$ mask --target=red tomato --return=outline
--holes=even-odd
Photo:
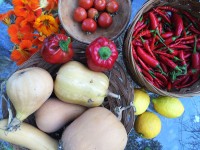
[[[94,8],[95,8],[99,11],[104,11],[106,8],[106,0],[94,0]]]
[[[97,28],[97,24],[93,19],[89,18],[88,18],[84,20],[83,19],[82,26],[82,30],[86,32],[95,32]]]
[[[77,7],[74,12],[74,13],[73,17],[75,21],[80,22],[81,22],[85,19],[87,18],[87,13],[85,9],[81,7]]]
[[[93,6],[93,1],[95,0],[79,0],[78,3],[79,6],[87,10]]]
[[[110,1],[106,4],[106,8],[107,12],[112,13],[114,13],[118,11],[119,7],[119,6],[118,2],[114,1]]]
[[[97,18],[99,15],[98,11],[94,8],[90,8],[88,11],[88,18],[97,19]]]
[[[112,18],[108,13],[104,12],[99,16],[98,21],[98,23],[100,27],[104,28],[108,28],[112,23]]]

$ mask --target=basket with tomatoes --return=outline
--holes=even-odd
[[[65,0],[61,0],[63,1],[59,1],[59,6],[58,4],[59,11],[59,15],[62,25],[68,34],[76,40],[80,42],[88,44],[92,42],[92,41],[100,36],[103,36],[108,38],[109,39],[113,40],[117,39],[126,28],[129,22],[131,13],[131,1],[129,0],[123,1],[125,0],[77,0],[73,1]]]
[[[150,0],[144,4],[143,8],[137,14],[131,26],[127,32],[127,36],[124,43],[125,51],[125,57],[128,61],[127,65],[131,75],[140,85],[157,94],[162,95],[180,97],[185,97],[197,95],[200,95],[199,79],[200,67],[200,19],[198,14],[200,2],[182,1],[176,0],[172,2],[166,1],[161,2],[161,1]]]

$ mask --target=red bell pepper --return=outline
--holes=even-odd
[[[71,60],[74,55],[74,52],[72,48],[71,38],[67,36],[64,34],[55,34],[48,37],[44,40],[44,42],[43,46],[41,50],[41,54],[44,60],[49,63],[54,64],[60,64],[65,63]]]
[[[118,51],[116,46],[115,43],[105,37],[100,37],[94,40],[94,41],[90,43],[86,49],[86,54],[87,62],[88,66],[91,70],[99,72],[102,71],[106,71],[112,69],[116,60],[118,57]]]

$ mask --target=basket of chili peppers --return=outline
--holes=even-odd
[[[162,1],[158,0],[148,0],[136,15],[126,34],[126,37],[124,41],[124,54],[127,68],[133,79],[140,85],[152,92],[161,95],[179,97],[188,97],[198,95],[200,95],[200,29],[200,18],[199,14],[200,2],[187,0]]]

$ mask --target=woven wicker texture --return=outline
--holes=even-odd
[[[126,108],[126,109],[122,111],[121,117],[119,116],[127,131],[128,134],[133,127],[134,121],[134,109],[131,105],[133,100],[133,96],[134,90],[132,82],[128,80],[126,71],[124,66],[121,62],[117,62],[114,66],[112,70],[104,73],[108,76],[110,80],[109,91],[116,94],[120,95],[121,98],[119,99],[114,98],[110,97],[105,98],[105,100],[102,106],[107,108],[111,110],[116,116],[120,115],[117,113],[120,113],[121,109]],[[53,65],[48,63],[44,61],[39,52],[35,54],[26,62],[23,65],[19,66],[19,70],[22,69],[35,66],[42,68],[43,68],[49,72],[53,77],[54,78],[60,66],[61,65]],[[75,51],[75,55],[74,60],[80,61],[81,62],[86,65],[85,50],[85,49],[87,45],[75,41],[74,40],[73,45]],[[25,122],[30,122],[34,123],[29,119]],[[30,118],[33,119],[33,117]],[[119,61],[121,60],[120,58]]]
[[[126,64],[127,68],[128,69],[131,76],[134,80],[136,82],[141,86],[150,91],[159,95],[169,96],[180,97],[189,97],[193,96],[200,95],[200,80],[198,81],[190,87],[188,88],[184,88],[179,91],[174,91],[168,92],[164,90],[159,89],[148,82],[144,77],[138,70],[136,66],[136,62],[132,56],[132,43],[131,45],[132,38],[132,34],[134,30],[134,27],[136,23],[144,13],[155,7],[165,5],[169,5],[171,6],[189,11],[193,15],[200,20],[200,2],[192,0],[148,0],[142,7],[135,16],[132,23],[127,31],[126,36],[124,42],[124,60],[126,60]]]

